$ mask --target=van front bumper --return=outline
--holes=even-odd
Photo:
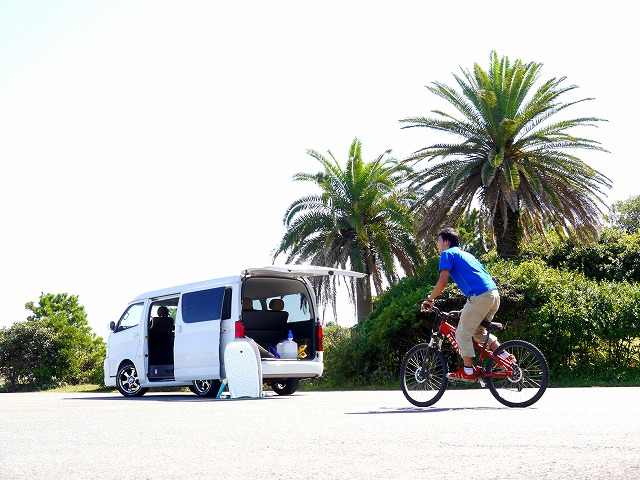
[[[105,359],[103,364],[104,378],[104,382],[105,386],[115,387],[116,385],[116,378],[114,377],[110,377],[109,374],[109,366],[108,359]]]

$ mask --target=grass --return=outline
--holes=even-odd
[[[83,384],[81,385],[69,385],[46,390],[46,392],[59,393],[105,393],[118,392],[115,388],[111,387],[107,387],[95,384]]]

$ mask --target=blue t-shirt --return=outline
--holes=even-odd
[[[475,295],[479,295],[487,291],[497,288],[495,283],[487,271],[475,257],[469,253],[464,251],[457,247],[451,247],[440,254],[439,270],[449,270],[451,278],[453,279],[465,296]]]

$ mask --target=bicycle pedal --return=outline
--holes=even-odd
[[[481,387],[485,387],[486,385],[486,384],[483,379],[478,378],[477,382],[479,383]]]

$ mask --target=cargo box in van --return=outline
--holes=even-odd
[[[263,381],[280,395],[289,395],[297,390],[300,379],[320,377],[323,372],[322,326],[310,277],[334,275],[362,277],[361,273],[313,266],[285,265],[244,270],[238,275],[162,289],[140,295],[131,301],[118,321],[111,322],[104,369],[105,385],[117,387],[121,394],[128,397],[138,397],[155,387],[188,386],[196,395],[216,396],[225,377],[224,355],[225,347],[237,337],[249,337],[255,341],[260,350]],[[290,335],[299,355],[278,355]]]

